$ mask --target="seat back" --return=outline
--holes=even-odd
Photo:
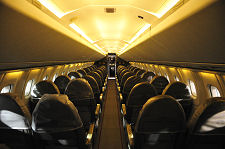
[[[150,84],[153,84],[157,91],[158,95],[161,95],[163,91],[165,88],[169,83],[167,79],[168,78],[166,78],[163,76],[154,76],[154,77],[150,82]]]
[[[195,111],[193,115],[188,123],[189,133],[189,137],[187,140],[186,145],[188,149],[195,148],[200,148],[209,149],[213,148],[220,149],[224,149],[225,143],[225,98],[219,97],[215,97],[209,99],[203,104],[198,107]]]
[[[141,82],[142,82],[144,81],[140,78],[136,76],[132,76],[130,77],[125,81],[124,86],[122,91],[124,99],[124,103],[126,103],[126,100],[132,88],[137,84]]]
[[[95,116],[94,114],[96,106],[96,101],[95,101],[93,92],[91,87],[87,80],[86,80],[82,78],[77,78],[79,79],[71,80],[69,83],[65,91],[65,93],[69,98],[70,101],[77,107],[78,111],[83,123],[85,130],[88,130],[91,123],[93,123],[95,120]]]
[[[94,77],[90,76],[91,75],[87,75],[83,78],[86,79],[92,88],[92,90],[95,96],[99,96],[100,94],[100,89],[97,82]]]
[[[146,72],[146,71],[142,69],[141,69],[135,74],[140,77]]]
[[[66,86],[67,86],[70,81],[71,80],[69,76],[65,75],[60,75],[62,76],[58,76],[55,80],[54,82],[58,88],[61,94],[64,94]]]
[[[134,73],[130,72],[126,72],[121,79],[120,86],[121,86],[121,90],[122,90],[124,85],[126,81],[129,77],[134,75]]]
[[[189,119],[191,112],[192,114],[193,108],[193,99],[192,99],[188,88],[185,83],[179,82],[173,82],[169,84],[168,84],[164,90],[162,94],[163,95],[169,95],[175,98],[182,106],[184,110],[186,117],[187,121]]]
[[[52,81],[48,80],[44,80],[39,82],[33,87],[33,88],[31,92],[31,97],[29,101],[29,108],[31,112],[32,113],[35,107],[39,100],[42,96],[42,95],[47,94],[60,94],[60,92],[58,88]]]
[[[137,84],[136,84],[132,89],[130,93],[126,102],[126,107],[127,113],[126,118],[129,124],[130,122],[131,126],[133,126],[135,125],[139,112],[144,104],[146,103],[148,99],[152,97],[157,95],[157,93],[153,85],[152,85],[148,82],[142,82]]]
[[[103,86],[103,82],[100,75],[96,72],[91,72],[87,75],[93,76],[91,77],[94,77],[98,84],[100,88]]]
[[[185,116],[182,107],[173,97],[164,95],[160,95],[151,98],[146,102],[139,113],[139,115],[135,126],[134,135],[134,147],[137,149],[144,149],[148,148],[159,149],[171,149],[180,148],[180,146],[178,145],[181,141],[179,136],[184,132],[185,128]]]
[[[76,72],[71,72],[67,75],[72,79],[81,78],[80,73]]]
[[[37,105],[32,115],[32,128],[41,141],[42,142],[38,145],[40,146],[44,146],[44,148],[48,148],[48,146],[58,148],[56,147],[63,146],[70,146],[80,148],[84,148],[85,146],[85,132],[83,128],[83,125],[77,110],[76,108],[66,95],[54,94],[45,94],[40,100]]]
[[[85,77],[83,76],[87,75],[86,71],[85,71],[82,69],[76,71],[82,75],[81,77]]]
[[[153,72],[146,72],[142,75],[142,79],[146,81],[149,81],[150,82],[153,78],[155,75]]]
[[[33,148],[34,146],[32,139],[32,133],[30,125],[31,123],[31,115],[27,107],[24,102],[24,100],[20,99],[16,94],[8,93],[4,93],[0,94],[0,144],[5,144],[9,147],[13,149],[20,148],[27,148],[25,149]]]

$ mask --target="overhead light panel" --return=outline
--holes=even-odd
[[[91,43],[93,44],[95,42],[89,38],[75,23],[71,23],[69,26],[75,30],[77,32],[83,37]]]

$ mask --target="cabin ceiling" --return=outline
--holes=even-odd
[[[168,11],[174,6],[179,4],[183,2],[183,0],[33,0],[32,3],[33,4],[41,9],[45,13],[51,16],[56,19],[65,26],[69,29],[76,33],[81,34],[81,36],[94,45],[98,48],[99,52],[104,54],[109,53],[114,53],[121,54],[131,43],[135,42],[136,37],[139,31],[149,29],[150,25],[160,18]],[[71,27],[71,24],[75,24],[79,31]]]
[[[225,57],[225,4],[223,0],[218,0],[203,9],[192,15],[167,28],[156,34],[153,34],[153,29],[151,37],[119,56],[128,61],[136,61],[154,63],[167,63],[171,62],[180,63],[178,62],[187,63],[196,63],[219,64],[223,64],[219,66],[223,68],[224,71]],[[171,15],[166,19],[163,25],[164,27],[166,23],[169,23],[169,20],[173,20],[178,15]],[[177,13],[184,12],[181,8]]]
[[[0,64],[1,68],[5,68],[22,66],[22,62],[33,66],[37,63],[43,63],[60,62],[65,63],[70,62],[95,61],[103,58],[106,53],[115,53],[125,60],[130,61],[135,61],[150,62],[154,61],[165,62],[194,62],[215,63],[224,64],[225,34],[224,26],[225,26],[224,18],[225,10],[223,0],[130,0],[45,0],[1,0],[0,7]],[[107,11],[112,13],[105,13]]]

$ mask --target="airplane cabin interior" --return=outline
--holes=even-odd
[[[219,0],[68,0],[0,0],[0,149],[154,149],[225,149],[225,0]]]

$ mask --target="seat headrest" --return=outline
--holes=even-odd
[[[143,82],[136,84],[132,89],[128,97],[128,99],[126,105],[130,106],[131,105],[144,105],[148,99],[152,97],[157,95],[157,93],[153,85],[152,85],[148,82]]]
[[[65,75],[60,75],[62,76],[58,76],[55,80],[54,82],[58,88],[61,94],[64,94],[65,89],[68,84],[70,81],[71,80],[69,76]]]
[[[76,108],[66,95],[56,94],[45,94],[38,103],[33,112],[32,117],[32,128],[35,132],[40,133],[44,133],[48,132],[52,133],[68,131],[75,130],[82,127],[83,125],[77,110]]]
[[[142,79],[146,80],[147,81],[151,81],[155,75],[153,72],[146,72],[142,75]]]
[[[90,71],[91,70],[87,67],[88,68],[84,68],[84,70],[86,73],[87,75]]]
[[[135,131],[141,133],[161,133],[178,132],[183,131],[185,128],[185,115],[181,105],[176,101],[173,97],[165,95],[161,95],[150,98],[147,102],[146,102],[139,113],[139,114],[135,128]]]
[[[88,74],[83,70],[81,69],[76,71],[79,72],[82,76],[82,77]]]
[[[52,81],[48,80],[44,80],[39,82],[33,87],[31,94],[32,98],[41,98],[42,95],[47,94],[60,94],[60,92],[58,88]]]
[[[213,98],[207,99],[205,103],[199,106],[195,111],[193,115],[191,120],[190,120],[188,125],[189,125],[190,130],[192,133],[209,134],[220,134],[225,135],[225,98],[219,97],[215,97]]]
[[[27,107],[24,102],[24,100],[20,99],[16,94],[8,93],[4,93],[0,94],[0,128],[7,129],[30,129],[31,115]]]
[[[81,78],[81,77],[80,73],[76,72],[71,72],[67,75],[72,79]]]
[[[101,87],[102,85],[102,79],[100,75],[96,72],[91,72],[87,75],[89,75],[95,78],[95,79]]]
[[[164,90],[163,91],[162,95],[168,95],[174,97],[176,99],[187,99],[192,98],[189,96],[191,96],[187,86],[185,86],[187,85],[181,82],[174,82],[169,84],[168,84]]]
[[[91,75],[87,75],[83,78],[86,79],[88,81],[92,88],[94,94],[99,94],[100,92],[100,90],[97,82],[94,77],[90,76]]]
[[[146,71],[142,69],[140,70],[135,74],[140,77],[146,72]]]
[[[65,91],[65,94],[68,95],[69,99],[75,101],[73,100],[78,100],[93,99],[94,97],[92,89],[90,85],[87,80],[86,80],[82,78],[78,78],[78,79],[71,80],[68,85]]]
[[[150,84],[153,84],[156,89],[158,93],[158,94],[162,94],[162,93],[165,88],[169,83],[167,79],[168,78],[166,78],[163,76],[154,76],[154,77],[150,82]]]
[[[136,76],[131,76],[125,81],[123,89],[123,93],[128,93],[129,94],[132,88],[138,83],[142,82],[144,81],[140,78]]]

